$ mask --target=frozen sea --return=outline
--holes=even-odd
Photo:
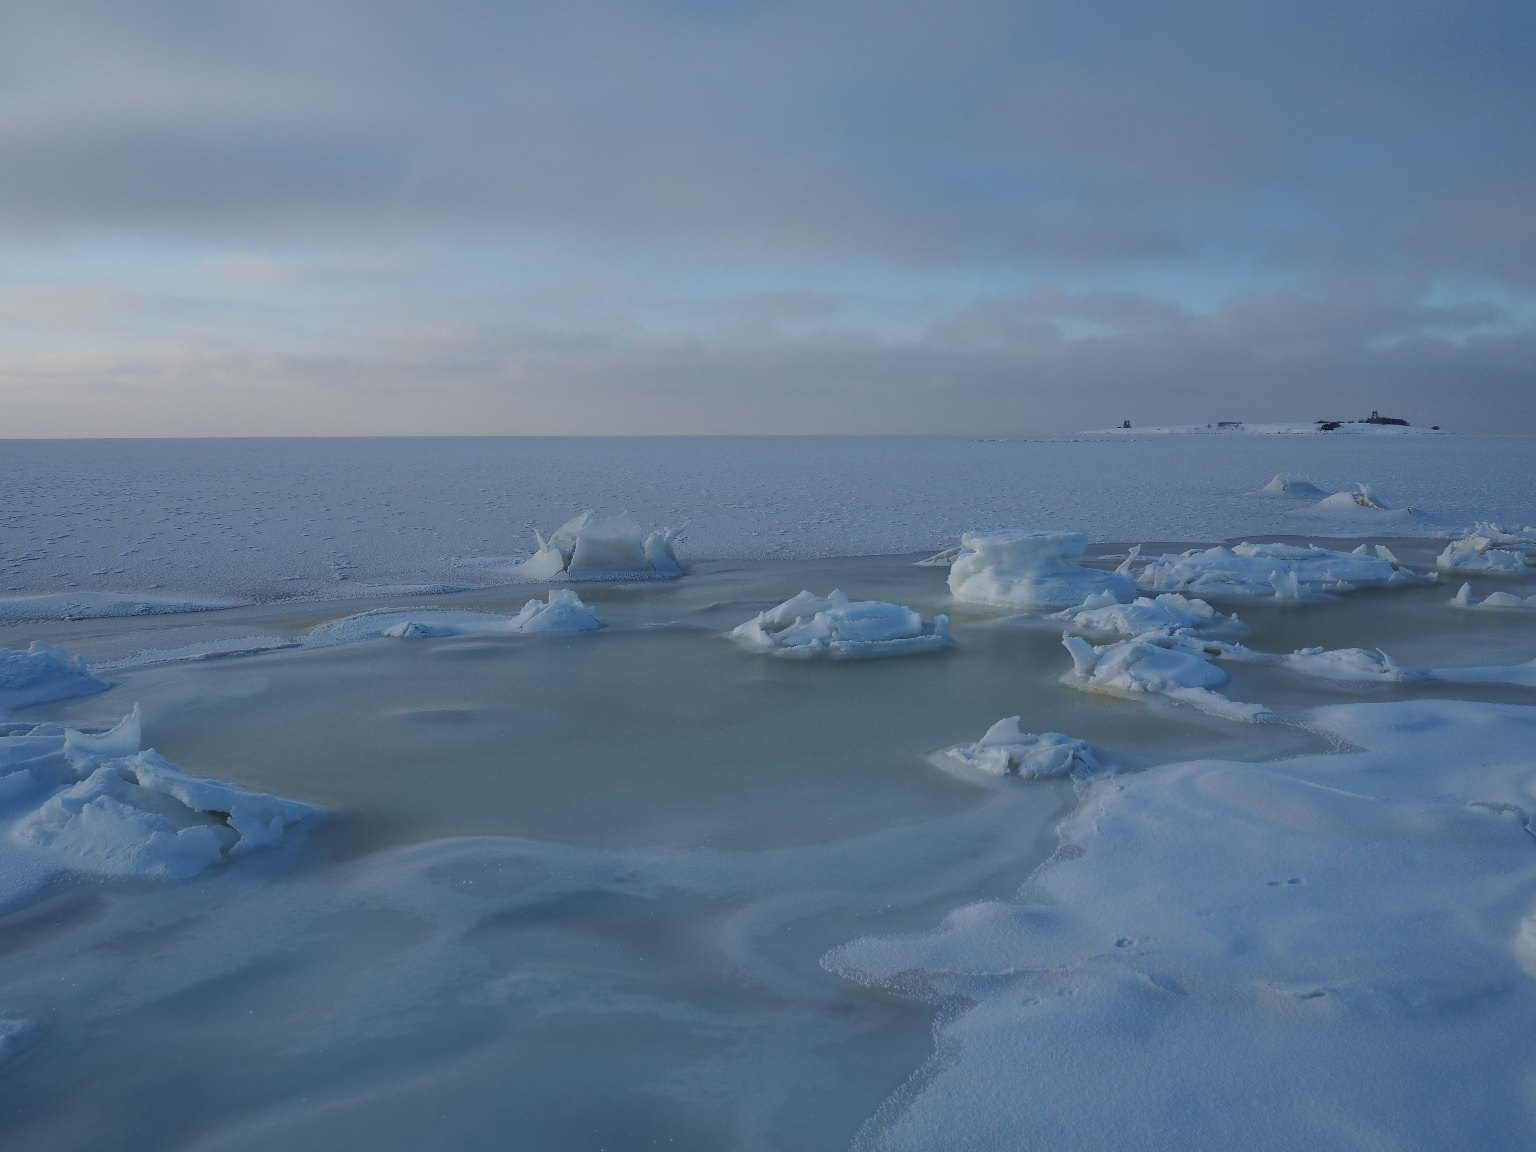
[[[0,679],[0,1149],[500,1149],[1529,1148],[1536,1138],[1536,609],[1536,490],[1529,437],[1197,435],[1016,440],[903,439],[0,441],[0,642],[17,670]],[[1217,671],[1204,697],[1075,674],[1062,619],[956,599],[945,564],[916,564],[976,529],[1081,531],[1091,573],[1238,540],[1364,549],[1392,580],[1310,596],[1283,580],[1211,604],[1242,619],[1236,649],[1186,638],[1161,649]],[[951,645],[876,660],[786,659],[727,639],[731,630],[805,589],[948,617]],[[682,579],[531,582],[515,578],[543,538],[584,509],[674,530]],[[1060,733],[1091,748],[1091,767],[1034,779],[957,770],[953,755],[1011,716],[1024,733]],[[551,590],[572,590],[606,627],[578,633],[513,632],[504,623]],[[1436,573],[1445,544],[1491,521],[1508,562]],[[141,733],[97,738],[136,710]],[[1101,674],[1119,650],[1095,635]]]

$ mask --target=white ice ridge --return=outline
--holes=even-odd
[[[1116,602],[1111,594],[1100,593],[1089,597],[1079,606],[1055,614],[1050,618],[1063,622],[1069,631],[1098,640],[1184,634],[1233,638],[1246,634],[1248,628],[1234,615],[1222,615],[1204,600],[1188,598],[1177,593],[1163,593],[1154,598],[1140,597],[1129,603]]]
[[[626,518],[598,519],[590,509],[567,521],[547,539],[536,533],[539,545],[536,553],[514,570],[518,578],[533,581],[567,580],[584,581],[658,579],[671,579],[684,575],[672,548],[678,536],[671,528],[647,532]]]
[[[1242,721],[1258,721],[1273,715],[1264,705],[1237,702],[1215,690],[1226,683],[1229,677],[1184,637],[1123,640],[1096,648],[1078,636],[1064,635],[1061,641],[1073,659],[1073,668],[1061,679],[1070,687],[1134,699],[1154,695],[1190,705],[1217,716]]]
[[[1387,548],[1378,545],[1372,552],[1363,545],[1348,553],[1309,545],[1242,543],[1229,548],[1221,546],[1152,558],[1137,576],[1137,582],[1148,590],[1189,592],[1218,599],[1254,599],[1309,600],[1360,589],[1422,582],[1433,577],[1420,577],[1398,561]]]
[[[1481,601],[1474,601],[1471,596],[1471,583],[1463,583],[1457,593],[1449,603],[1458,608],[1480,610],[1497,610],[1536,611],[1536,596],[1522,597],[1503,591],[1496,591],[1491,593]]]
[[[141,750],[140,717],[137,709],[111,730],[91,734],[56,724],[0,725],[0,877],[0,904],[9,904],[58,873],[184,878],[229,858],[278,844],[294,827],[317,820],[321,811],[309,805],[249,791],[227,783],[189,776],[152,750]]]
[[[570,589],[550,589],[546,600],[530,599],[515,617],[479,612],[428,608],[410,609],[382,609],[330,621],[311,630],[302,641],[304,647],[324,647],[380,637],[405,638],[571,633],[590,631],[604,627],[604,621]]]
[[[1136,594],[1131,578],[1122,571],[1107,572],[1089,568],[1075,562],[1086,552],[1087,536],[1077,532],[1000,530],[963,533],[961,550],[952,562],[947,584],[952,595],[959,601],[1017,609],[1057,611],[1082,604],[1088,596],[1099,594],[1116,601],[1131,600]]]
[[[26,651],[0,647],[0,709],[16,708],[97,693],[106,690],[109,685],[90,674],[83,658],[55,645],[34,640]]]
[[[1082,740],[1054,732],[1028,733],[1020,731],[1020,717],[1015,716],[998,721],[976,743],[954,746],[934,753],[930,759],[936,766],[964,778],[993,778],[1011,776],[1027,779],[1066,776],[1085,777],[1101,771],[1104,767],[1091,745]]]
[[[1127,1147],[1153,1152],[1236,1147],[1262,1152],[1354,1145],[1373,1148],[1516,1148],[1536,1143],[1530,1103],[1536,1052],[1519,1038],[1536,1034],[1536,765],[1536,708],[1424,700],[1325,707],[1305,714],[1307,726],[1356,751],[1261,763],[1205,760],[1092,779],[1079,810],[1061,825],[1062,850],[1013,901],[961,907],[928,935],[857,939],[826,956],[825,967],[862,982],[961,1008],[939,1019],[936,1054],[863,1129],[854,1145],[864,1151]],[[1425,1088],[1446,1082],[1454,1069],[1455,1092]]]
[[[1449,542],[1436,560],[1436,567],[1443,571],[1467,571],[1506,575],[1531,575],[1536,573],[1526,560],[1523,550],[1536,545],[1529,528],[1520,533],[1505,532],[1494,525],[1484,523],[1478,525],[1464,537]],[[1511,549],[1500,545],[1515,545]]]
[[[927,622],[911,607],[878,601],[850,601],[845,593],[835,589],[826,598],[806,591],[736,627],[728,636],[750,647],[779,656],[820,658],[870,658],[928,652],[950,646],[949,618],[942,614]]]

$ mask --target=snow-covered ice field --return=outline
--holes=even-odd
[[[500,1149],[1529,1148],[1536,1138],[1536,680],[1536,444],[1526,438],[1168,435],[1051,439],[0,442],[0,1149]]]

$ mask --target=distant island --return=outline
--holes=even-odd
[[[1088,435],[1226,434],[1269,435],[1444,434],[1438,424],[1427,428],[1411,426],[1406,420],[1382,415],[1373,410],[1368,418],[1353,420],[1319,420],[1307,423],[1259,423],[1236,420],[1219,421],[1203,424],[1144,426],[1134,426],[1127,419],[1119,427],[1091,430]]]

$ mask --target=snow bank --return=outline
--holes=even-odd
[[[1103,766],[1091,746],[1084,741],[1055,732],[1025,733],[1020,730],[1020,717],[1016,716],[998,721],[975,743],[950,747],[933,754],[931,761],[940,768],[966,778],[994,778],[1012,776],[1027,779],[1067,776],[1084,777],[1101,771]]]
[[[1129,603],[1103,602],[1108,597],[1102,595],[1091,596],[1079,607],[1054,614],[1051,619],[1063,622],[1069,631],[1094,639],[1129,638],[1183,634],[1236,637],[1245,634],[1248,628],[1234,615],[1222,615],[1204,600],[1188,598],[1177,593],[1163,593],[1154,598],[1140,597]]]
[[[0,650],[0,708],[16,708],[97,693],[105,690],[110,686],[90,674],[82,657],[71,654],[60,647],[35,640],[26,651],[5,648]]]
[[[1536,595],[1524,598],[1502,591],[1496,591],[1491,593],[1481,601],[1471,600],[1471,583],[1463,583],[1455,596],[1448,602],[1453,606],[1458,608],[1480,610],[1499,610],[1536,611]]]
[[[957,909],[929,934],[857,940],[827,955],[824,967],[859,981],[953,1007],[938,1019],[935,1054],[863,1129],[855,1146],[868,1150],[1133,1147],[1149,1150],[1230,1147],[1266,1152],[1351,1144],[1379,1148],[1525,1147],[1531,1140],[1530,1085],[1536,1077],[1536,1057],[1521,1039],[1536,1031],[1536,864],[1531,842],[1536,708],[1415,700],[1327,707],[1306,714],[1307,726],[1356,751],[1262,763],[1204,760],[1092,780],[1080,809],[1060,826],[1062,849],[1013,902],[984,902]]]
[[[684,575],[672,549],[677,535],[670,529],[646,533],[627,518],[597,519],[589,509],[570,520],[553,533],[547,541],[538,535],[539,549],[514,570],[518,578],[533,581],[570,580],[576,581],[670,579]]]
[[[302,641],[304,647],[323,647],[381,637],[406,638],[571,633],[590,631],[606,626],[599,616],[569,589],[551,589],[545,601],[531,598],[514,618],[480,612],[426,608],[418,609],[382,609],[330,621],[311,630]]]
[[[1183,646],[1171,646],[1142,639],[1121,641],[1095,648],[1081,638],[1068,635],[1061,640],[1073,659],[1073,669],[1062,678],[1064,683],[1080,689],[1131,698],[1159,695],[1226,718],[1252,722],[1271,715],[1263,705],[1239,703],[1213,690],[1225,684],[1229,676],[1200,653]]]
[[[1479,525],[1473,531],[1460,539],[1449,542],[1436,560],[1436,567],[1443,571],[1469,571],[1505,575],[1530,575],[1536,572],[1527,562],[1522,552],[1498,546],[1504,544],[1525,544],[1522,536],[1504,532],[1491,525]]]
[[[152,750],[142,750],[138,709],[109,731],[90,734],[54,724],[9,725],[0,731],[0,822],[6,826],[0,841],[0,904],[11,903],[56,873],[184,878],[222,861],[277,844],[298,826],[318,820],[320,811],[308,805],[188,775]]]
[[[844,592],[834,590],[824,598],[806,591],[736,627],[728,635],[747,646],[779,656],[847,658],[879,657],[933,651],[951,644],[948,617],[939,614],[929,623],[910,607],[878,601],[850,601]]]
[[[1425,579],[1411,572],[1382,547],[1370,552],[1363,545],[1349,553],[1308,545],[1242,543],[1230,548],[1221,546],[1151,559],[1137,576],[1137,583],[1150,590],[1189,592],[1212,598],[1307,600],[1360,589],[1420,582]]]
[[[1028,610],[1060,610],[1082,604],[1089,595],[1106,594],[1115,600],[1129,600],[1135,596],[1134,584],[1125,573],[1093,570],[1075,562],[1086,551],[1087,537],[1077,532],[1004,530],[963,533],[961,551],[952,562],[947,584],[954,598],[965,602]]]

